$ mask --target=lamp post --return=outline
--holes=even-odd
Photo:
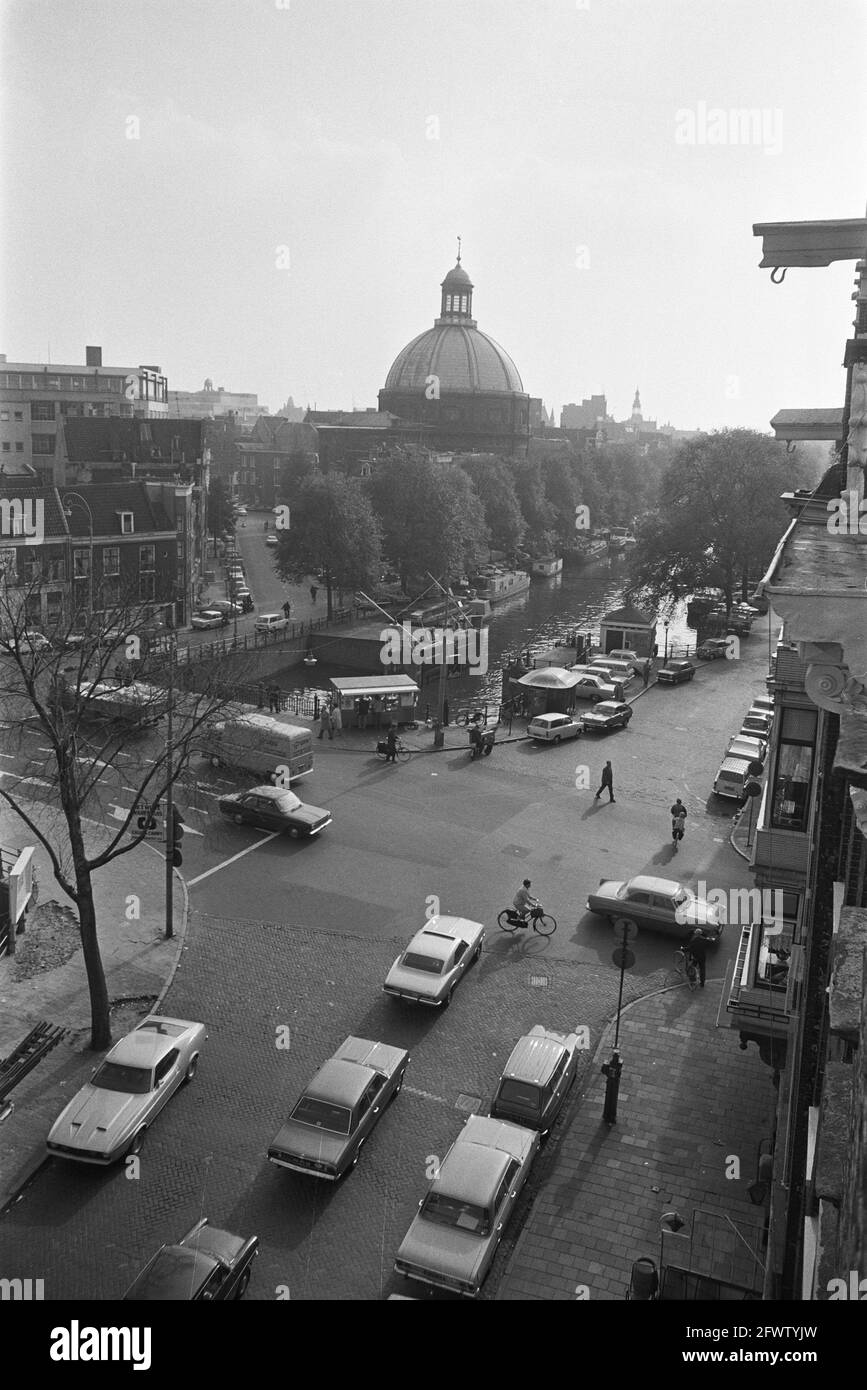
[[[92,509],[86,499],[77,491],[64,492],[64,513],[67,518],[71,518],[73,511],[72,502],[76,501],[84,508],[88,516],[89,528],[89,563],[88,567],[89,589],[89,620],[93,615],[93,550],[94,534]],[[73,555],[73,572],[71,576],[71,591],[74,597],[75,591],[74,560]]]
[[[174,687],[177,637],[174,601],[165,609],[169,641],[169,676],[167,708],[166,753],[166,765],[168,780],[166,793],[165,844],[165,939],[173,938],[173,874],[175,854],[175,824],[172,774],[173,770],[174,744],[173,724],[174,704]]]
[[[667,662],[668,654],[668,637],[669,621],[665,620],[663,624],[665,637],[664,648],[664,662]]]

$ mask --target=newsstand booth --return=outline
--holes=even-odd
[[[358,724],[358,701],[365,697],[370,703],[367,718],[367,729],[386,728],[393,722],[402,725],[415,723],[417,703],[420,691],[419,686],[407,675],[383,675],[379,676],[331,678],[330,682],[334,701],[339,703],[343,726],[355,728]]]

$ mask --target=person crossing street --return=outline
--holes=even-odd
[[[615,802],[615,798],[613,794],[613,771],[611,761],[607,760],[602,771],[600,786],[595,795],[595,800],[599,800],[603,790],[607,787],[609,795],[609,803]]]

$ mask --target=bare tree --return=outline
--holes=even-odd
[[[28,613],[36,611],[44,576],[35,572],[27,583],[7,565],[0,579],[0,711],[9,755],[0,786],[0,799],[12,809],[48,854],[57,883],[76,905],[91,1006],[91,1047],[104,1050],[111,1042],[108,993],[99,945],[92,875],[140,844],[146,838],[150,813],[183,774],[206,727],[226,705],[219,688],[212,684],[204,693],[184,692],[175,699],[171,754],[162,738],[146,732],[161,721],[168,704],[166,649],[173,636],[155,626],[152,605],[122,601],[88,615],[60,615],[46,634],[29,628]],[[114,825],[103,822],[98,782],[114,778],[132,802]],[[33,797],[34,782],[57,797],[48,807]]]

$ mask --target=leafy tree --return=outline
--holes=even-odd
[[[0,588],[0,697],[6,754],[0,799],[12,809],[48,854],[57,883],[75,904],[91,1003],[91,1047],[101,1050],[111,1045],[109,1002],[98,937],[92,875],[130,851],[145,838],[148,806],[159,803],[183,774],[203,727],[224,707],[217,691],[182,696],[176,704],[171,755],[162,737],[148,738],[127,720],[121,723],[111,697],[122,683],[137,704],[136,719],[155,722],[165,713],[167,690],[147,681],[150,672],[159,681],[165,660],[157,651],[150,605],[119,603],[82,620],[81,615],[61,617],[45,635],[52,645],[36,651],[28,640],[28,598],[34,607],[40,604],[41,573],[23,584],[13,562],[5,566]],[[116,799],[131,802],[124,816],[108,829],[99,800],[99,781],[108,778],[127,790]],[[48,805],[33,799],[33,783],[55,788]],[[39,738],[30,738],[35,724]]]
[[[381,521],[385,552],[399,573],[404,594],[409,592],[410,586],[423,580],[427,584],[426,574],[452,579],[471,569],[485,554],[488,536],[483,505],[466,472],[456,464],[440,464],[419,453],[395,451],[379,465],[369,481],[369,493]]]
[[[514,465],[515,488],[526,525],[525,544],[534,549],[544,548],[546,534],[555,525],[556,515],[554,508],[546,497],[542,466],[538,460],[520,459]]]
[[[333,616],[334,589],[348,589],[371,584],[378,577],[381,554],[381,537],[378,519],[360,481],[333,471],[325,475],[316,472],[298,484],[293,495],[289,529],[278,531],[279,545],[275,553],[275,568],[282,579],[297,582],[312,574],[321,576],[326,590],[328,619]]]
[[[733,429],[702,436],[682,444],[669,465],[661,482],[658,512],[640,524],[629,580],[630,592],[657,601],[675,601],[697,587],[721,588],[730,608],[737,592],[746,596],[768,564],[781,534],[783,520],[779,499],[781,493],[810,480],[814,467],[812,460],[792,461],[779,443],[750,430]]]
[[[502,458],[492,455],[459,458],[458,463],[471,480],[482,505],[492,547],[507,553],[515,551],[521,544],[526,527],[515,487],[511,466]]]
[[[553,513],[551,531],[554,539],[563,544],[571,542],[574,538],[575,532],[574,526],[575,510],[578,499],[578,489],[573,468],[569,457],[561,455],[544,460],[542,468],[545,493],[545,498]]]
[[[281,470],[278,489],[280,499],[291,502],[295,496],[300,485],[315,472],[316,465],[314,457],[310,452],[302,450],[294,450],[288,457]]]

